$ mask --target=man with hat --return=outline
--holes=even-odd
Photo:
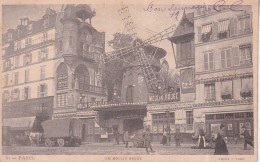
[[[150,147],[151,153],[152,153],[156,152],[152,149],[151,141],[152,143],[152,135],[150,131],[150,128],[148,127],[146,127],[146,129],[143,135],[144,140],[144,144],[146,149],[147,154],[149,154],[148,148],[149,149]]]
[[[253,140],[245,126],[243,126],[242,129],[243,129],[243,133],[239,134],[242,135],[244,136],[244,150],[247,150],[247,144],[248,144],[253,147]]]

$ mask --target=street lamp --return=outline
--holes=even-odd
[[[170,119],[169,121],[170,116],[170,112],[167,108],[166,112],[167,126],[165,129],[166,133],[167,140],[166,143],[167,141],[166,145],[169,146],[170,146],[170,137],[171,139],[170,130],[171,132],[170,125]]]

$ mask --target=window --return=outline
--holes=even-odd
[[[43,34],[43,42],[48,40],[48,33],[46,32],[44,33]]]
[[[221,82],[221,96],[223,100],[232,99],[233,97],[233,82],[231,81],[225,81]]]
[[[240,65],[240,59],[238,51],[238,47],[234,47],[233,50],[233,62],[234,66],[236,66]]]
[[[226,50],[221,50],[221,62],[222,68],[226,68],[231,67],[231,49],[224,49]]]
[[[134,86],[131,85],[127,87],[126,92],[126,102],[133,103],[134,91]]]
[[[241,92],[240,94],[242,98],[253,97],[253,78],[245,78],[241,80]]]
[[[2,66],[4,66],[4,70],[11,70],[12,66],[12,64],[11,59],[7,59],[4,61],[4,65]]]
[[[12,33],[8,33],[7,35],[8,39],[7,37],[8,41],[8,42],[12,40]]]
[[[59,65],[57,69],[57,87],[58,91],[60,89],[66,89],[68,85],[68,71],[67,66],[63,63]]]
[[[207,42],[211,40],[212,38],[212,23],[204,25],[203,24],[201,31],[201,41],[203,42]]]
[[[207,70],[213,70],[214,68],[214,59],[213,52],[207,52],[209,53],[205,53],[204,56],[204,69]]]
[[[253,115],[253,112],[246,112],[246,116],[247,118],[251,117],[252,119]]]
[[[181,60],[186,60],[192,58],[191,49],[191,41],[187,41],[183,42],[179,45],[181,45],[181,51],[180,56],[181,54]]]
[[[219,39],[223,39],[229,37],[229,29],[228,31],[229,27],[229,20],[223,20],[219,22],[218,25],[218,37]]]
[[[25,87],[24,90],[24,95],[23,93],[24,97],[24,100],[26,100],[30,98],[30,87]]]
[[[60,106],[64,106],[68,105],[68,98],[67,93],[59,93],[61,94],[57,94],[57,104],[60,108]]]
[[[248,45],[244,45],[239,47],[240,56],[241,58],[240,63],[241,65],[252,64],[252,53],[251,46],[250,44]]]
[[[10,100],[10,96],[9,91],[4,91],[2,97],[2,99],[3,103],[8,102]]]
[[[14,75],[14,85],[17,85],[18,83],[19,73],[17,71]]]
[[[45,70],[46,66],[41,66],[40,69],[40,79],[45,79]]]
[[[241,34],[245,34],[250,32],[251,30],[251,26],[250,15],[244,15],[239,17],[238,18],[238,33]]]
[[[62,45],[63,47],[62,42],[62,40],[59,40],[58,43],[58,51],[61,52],[62,50]]]
[[[186,111],[186,118],[187,130],[192,130],[193,128],[193,112],[191,111]]]
[[[19,100],[20,94],[20,93],[19,89],[15,89],[13,92],[13,100],[15,101]]]
[[[32,57],[30,53],[29,54],[25,54],[24,57],[24,66],[31,64],[32,59],[31,61]]]
[[[33,24],[32,23],[28,25],[28,32],[30,33],[32,30]]]
[[[9,74],[5,75],[5,86],[8,86],[9,79],[9,75],[7,75]]]
[[[17,41],[17,48],[18,50],[21,49],[21,41]]]
[[[163,133],[167,127],[169,125],[172,130],[174,128],[175,120],[175,113],[173,112],[169,112],[169,114],[167,117],[166,113],[152,114],[152,132],[155,133]]]
[[[39,62],[44,61],[48,59],[48,52],[49,54],[48,48],[44,48],[40,50],[39,51],[38,56]]]
[[[244,118],[244,113],[235,113],[235,118]]]
[[[25,83],[28,83],[29,81],[29,69],[25,70]]]
[[[72,36],[69,36],[69,45],[71,48],[72,44]]]
[[[207,114],[209,115],[205,115],[206,120],[213,120],[215,115],[213,114]]]
[[[225,118],[225,114],[216,114],[216,119],[224,119]]]
[[[19,67],[19,55],[18,55],[14,57],[15,61],[14,66],[15,64],[15,68]]]
[[[47,95],[47,84],[42,84],[38,86],[38,97],[46,97]]]
[[[33,38],[29,37],[25,39],[25,47],[30,46],[32,43],[32,39]]]
[[[212,84],[205,84],[205,99],[206,101],[215,100],[215,83],[210,83]]]

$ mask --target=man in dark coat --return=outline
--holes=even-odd
[[[149,149],[150,147],[151,153],[152,153],[156,152],[152,149],[151,141],[152,143],[152,133],[150,132],[150,128],[148,127],[147,126],[146,130],[143,135],[144,140],[144,144],[146,149],[147,154],[149,154],[148,148]]]
[[[223,124],[220,125],[220,130],[217,135],[217,137],[215,141],[215,150],[214,154],[217,155],[229,155],[229,154],[226,143],[224,139],[225,134],[224,130],[225,132],[225,125]]]
[[[176,129],[175,137],[176,147],[181,146],[180,142],[181,138],[180,129]]]
[[[247,144],[248,144],[253,147],[253,140],[245,126],[243,126],[242,129],[243,129],[243,133],[239,134],[242,135],[244,136],[244,150],[247,150]]]

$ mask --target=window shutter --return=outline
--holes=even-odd
[[[48,94],[48,86],[49,85],[45,84],[45,98]]]
[[[226,67],[225,63],[226,61],[225,54],[225,50],[222,50],[221,53],[221,62],[222,68],[225,68]]]
[[[31,97],[31,87],[28,87],[28,99],[32,98]]]
[[[217,40],[218,38],[218,22],[214,22],[213,25],[213,31],[212,29],[213,33],[212,32],[213,39],[211,40]]]
[[[39,99],[40,95],[40,85],[38,85],[37,90],[37,96]]]
[[[238,47],[234,47],[232,48],[233,58],[233,62],[235,66],[240,64],[240,61],[238,51]]]
[[[201,27],[202,26],[198,27],[198,42],[202,42],[201,37],[201,29],[202,31]]]
[[[229,23],[230,29],[230,36],[234,36],[234,18],[231,18],[230,21],[230,25]]]
[[[204,70],[208,70],[208,54],[206,54],[208,53],[204,54]]]

